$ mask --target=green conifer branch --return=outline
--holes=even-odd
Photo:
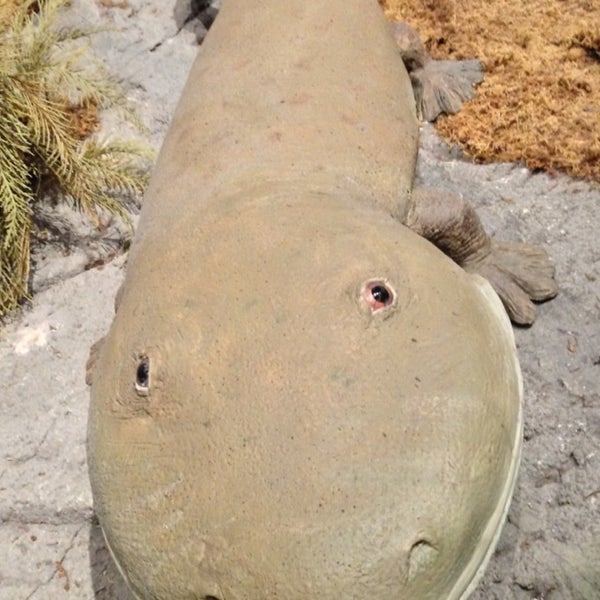
[[[28,296],[28,282],[30,263],[30,232],[38,198],[39,182],[51,181],[57,184],[64,197],[71,200],[100,225],[102,212],[112,213],[131,226],[124,198],[141,194],[147,181],[147,163],[155,157],[148,147],[134,141],[112,140],[101,142],[94,138],[82,139],[70,109],[76,106],[116,109],[121,117],[140,129],[141,125],[118,87],[110,78],[101,64],[90,55],[83,40],[102,28],[67,28],[58,26],[59,13],[69,0],[26,0],[0,32],[0,317]]]

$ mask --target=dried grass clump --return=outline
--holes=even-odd
[[[438,131],[447,140],[460,144],[466,154],[480,162],[523,161],[530,169],[542,169],[552,172],[561,171],[600,182],[600,2],[592,0],[456,0],[379,0],[388,17],[394,20],[405,20],[419,31],[434,58],[477,58],[485,64],[485,82],[478,87],[475,98],[456,115],[441,117],[437,122]]]
[[[103,212],[118,216],[125,224],[131,224],[123,199],[141,194],[147,180],[147,162],[153,155],[146,146],[131,140],[98,141],[92,134],[99,129],[98,111],[110,107],[117,108],[124,119],[140,127],[121,92],[111,81],[101,65],[90,56],[82,40],[97,30],[59,27],[59,10],[68,4],[67,0],[0,0],[0,316],[8,312],[27,296],[30,261],[30,233],[36,208],[42,194],[54,189],[87,213],[98,226]]]

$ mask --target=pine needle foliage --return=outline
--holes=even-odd
[[[82,133],[74,116],[77,109],[94,111],[109,108],[117,109],[123,119],[141,128],[120,89],[114,84],[101,64],[90,56],[85,38],[99,30],[60,27],[59,13],[69,0],[22,0],[5,19],[0,19],[0,317],[11,310],[27,297],[30,262],[30,236],[37,203],[49,189],[59,190],[61,196],[86,212],[97,226],[101,224],[101,214],[117,215],[126,225],[131,226],[124,199],[140,195],[147,181],[147,164],[154,157],[148,147],[131,140],[100,141],[97,137]]]

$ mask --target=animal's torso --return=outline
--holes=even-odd
[[[415,166],[417,146],[417,125],[411,84],[377,2],[367,3],[330,0],[324,3],[253,0],[251,9],[241,0],[227,0],[202,48],[191,73],[169,133],[164,143],[141,225],[161,232],[173,211],[196,219],[206,212],[205,203],[221,186],[268,180],[292,185],[300,192],[304,189],[324,191],[347,191],[402,217],[406,212]]]

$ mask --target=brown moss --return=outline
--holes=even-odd
[[[441,117],[436,124],[439,132],[448,141],[460,144],[466,154],[481,162],[522,161],[530,168],[565,172],[600,182],[600,3],[594,0],[534,0],[525,3],[521,0],[379,0],[391,20],[405,20],[419,31],[434,58],[477,58],[485,64],[485,82],[478,88],[475,98],[456,115]]]
[[[75,132],[77,139],[84,139],[101,130],[101,124],[98,106],[92,99],[86,99],[80,103],[67,105],[65,109],[71,118]]]
[[[23,4],[25,0],[0,0],[0,30],[7,26],[17,9]]]
[[[30,0],[0,0],[0,30],[4,30],[10,23],[13,17],[20,7]],[[39,12],[39,3],[35,1],[30,4],[27,12]]]

